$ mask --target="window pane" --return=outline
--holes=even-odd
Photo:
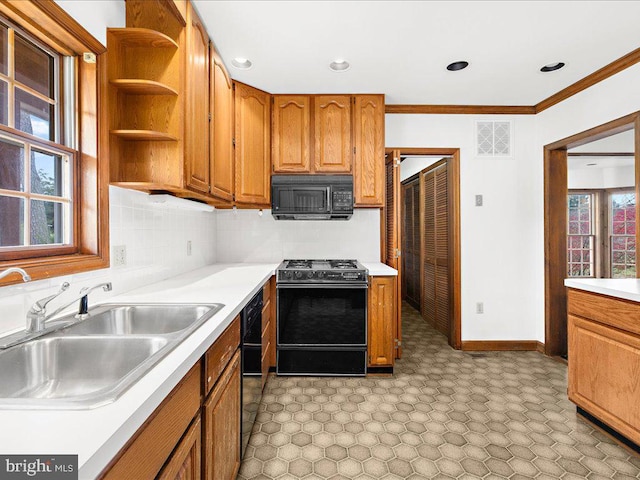
[[[14,190],[19,191],[24,191],[24,148],[22,144],[10,142],[4,139],[0,139],[0,189]]]
[[[30,240],[32,245],[55,244],[59,244],[63,243],[64,236],[63,232],[64,228],[64,207],[62,203],[55,202],[31,200],[31,216],[30,225],[31,231]]]
[[[46,195],[61,196],[63,193],[63,159],[61,155],[57,155],[46,152],[41,152],[36,150],[32,150],[31,167],[31,192]]]
[[[24,199],[4,196],[0,196],[0,247],[7,247],[20,246],[24,245]]]
[[[54,141],[54,123],[53,121],[54,107],[50,104],[17,88],[15,90],[16,103],[15,124],[17,129],[44,139]]]
[[[8,64],[7,60],[8,56],[8,30],[6,26],[0,23],[0,72],[6,75],[8,71]]]
[[[6,82],[0,80],[0,124],[8,125],[8,86]]]
[[[53,58],[41,49],[17,34],[15,34],[15,76],[16,80],[51,98],[54,98],[53,80]]]

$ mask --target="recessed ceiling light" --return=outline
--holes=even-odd
[[[231,64],[235,67],[239,69],[247,69],[251,68],[252,64],[253,63],[246,58],[241,57],[237,57],[233,59],[232,58]]]
[[[564,67],[566,63],[562,62],[557,62],[549,64],[548,64],[544,66],[539,70],[542,72],[551,72],[556,71]]]
[[[450,64],[445,68],[450,71],[457,71],[462,70],[468,66],[470,62],[464,61],[458,61]]]
[[[347,71],[350,67],[350,63],[343,59],[336,59],[336,60],[330,63],[329,66],[330,69],[335,72],[342,72]]]
[[[587,166],[597,166],[597,163],[589,163],[587,164],[585,165]]]

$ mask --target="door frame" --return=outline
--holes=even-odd
[[[461,349],[461,248],[460,221],[460,148],[433,148],[387,147],[384,154],[393,155],[396,151],[398,156],[411,155],[438,156],[447,157],[448,190],[450,194],[448,210],[449,222],[449,256],[450,260],[449,265],[449,293],[451,301],[449,307],[449,314],[451,321],[451,328],[449,336],[449,344],[455,349]],[[402,238],[400,224],[401,217],[400,212],[396,211],[396,236],[398,245],[402,245]],[[399,205],[400,201],[400,189],[394,188],[395,195],[394,204]],[[399,308],[396,331],[401,335],[401,317]],[[398,272],[398,285],[401,285],[401,268]],[[387,236],[382,235],[383,247]],[[398,295],[398,305],[401,306],[401,297]],[[386,253],[386,247],[380,250]],[[383,255],[383,261],[387,260]]]
[[[544,353],[549,356],[556,356],[567,353],[567,295],[564,281],[567,275],[566,239],[567,235],[567,197],[568,193],[567,174],[567,150],[629,130],[634,129],[635,184],[636,199],[640,198],[640,112],[636,112],[544,146],[544,222],[545,278],[545,338]],[[636,228],[636,246],[640,241],[640,229]],[[636,209],[636,226],[640,220],[640,209]],[[640,271],[636,270],[636,277],[640,279]]]

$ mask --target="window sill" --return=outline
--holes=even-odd
[[[109,267],[109,255],[77,254],[72,255],[65,255],[43,258],[37,258],[20,261],[4,262],[0,262],[0,271],[10,267],[19,267],[25,269],[29,274],[33,281],[73,274],[94,270],[101,269]],[[0,286],[5,286],[23,283],[20,275],[16,274],[0,279]]]

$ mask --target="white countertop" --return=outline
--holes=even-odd
[[[0,451],[4,454],[79,454],[79,479],[94,479],[133,435],[155,409],[231,322],[251,298],[273,274],[279,264],[215,264],[110,298],[109,303],[145,302],[150,303],[221,303],[226,306],[195,331],[114,402],[104,406],[88,410],[20,409],[0,408]],[[384,276],[397,275],[397,271],[384,264],[375,262],[362,262],[372,276]]]
[[[640,302],[640,279],[585,279],[571,278],[564,281],[565,287],[573,288],[623,299]]]
[[[96,477],[215,340],[231,322],[249,300],[274,273],[277,264],[239,264],[233,265],[215,264],[111,298],[109,303],[126,302],[155,302],[222,303],[226,306],[195,331],[113,403],[90,410],[25,410],[4,408],[0,410],[0,451],[4,454],[79,454],[79,479],[92,479]]]
[[[370,276],[397,276],[398,274],[397,270],[394,269],[385,264],[378,262],[361,262],[363,266],[367,269]]]

